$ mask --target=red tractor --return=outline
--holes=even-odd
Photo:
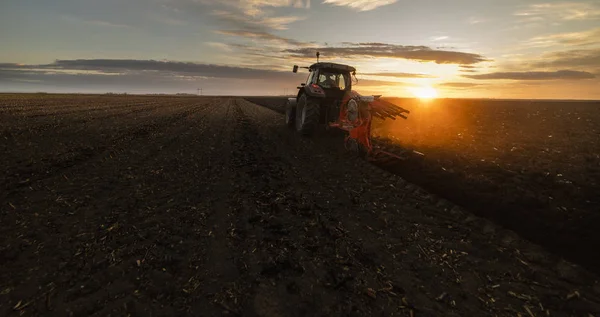
[[[286,123],[288,127],[293,128],[304,136],[311,136],[316,129],[322,126],[337,128],[348,132],[344,142],[347,148],[353,150],[370,159],[377,159],[388,157],[404,159],[404,155],[400,155],[385,151],[371,142],[371,124],[374,117],[385,119],[407,118],[408,110],[382,100],[377,96],[362,96],[352,89],[352,77],[356,78],[356,68],[342,64],[323,62],[318,62],[308,67],[301,67],[308,69],[309,73],[307,80],[299,86],[296,98],[289,98],[286,107]],[[297,73],[299,67],[295,65],[292,72]]]

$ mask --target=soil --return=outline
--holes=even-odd
[[[595,316],[600,314],[600,287],[598,275],[553,254],[509,231],[399,177],[346,153],[338,133],[328,132],[311,139],[303,138],[286,128],[282,114],[240,98],[52,95],[3,95],[0,100],[0,164],[5,167],[0,176],[0,316],[105,316],[109,315],[176,316],[222,315],[259,316],[541,316]]]
[[[413,110],[410,119],[403,122],[385,122],[379,125],[381,133],[404,146],[416,148],[428,155],[421,165],[407,164],[387,169],[478,214],[517,232],[522,236],[600,274],[600,256],[590,256],[589,250],[600,250],[600,138],[600,102],[554,101],[443,100],[420,105],[414,101],[397,99],[396,103],[404,105]]]
[[[457,99],[442,99],[425,102],[414,99],[387,99],[411,111],[408,120],[378,120],[373,124],[374,134],[387,150],[413,149],[426,154],[423,160],[389,164],[376,164],[381,168],[396,175],[485,218],[489,219],[554,252],[595,272],[600,274],[600,256],[590,255],[590,250],[600,250],[600,173],[600,102],[594,101],[461,100]],[[250,99],[272,109],[283,111],[284,98],[256,98]]]

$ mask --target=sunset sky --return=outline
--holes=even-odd
[[[291,73],[292,65],[308,66],[315,61],[315,52],[320,51],[322,60],[346,63],[356,67],[359,82],[355,89],[364,94],[383,94],[389,96],[411,96],[424,89],[436,89],[440,97],[538,98],[561,99],[600,99],[600,0],[563,1],[485,0],[428,0],[414,1],[392,0],[127,0],[31,0],[27,1],[1,1],[0,7],[0,91],[172,93],[195,93],[198,87],[206,94],[252,95],[289,93],[306,78],[306,72]]]

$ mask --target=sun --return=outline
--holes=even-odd
[[[411,93],[417,98],[427,100],[436,98],[438,95],[437,91],[433,87],[427,86],[422,86],[424,87],[419,87],[410,89]]]

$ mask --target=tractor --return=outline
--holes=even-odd
[[[373,117],[396,120],[397,116],[407,120],[408,110],[380,99],[381,95],[367,96],[362,96],[352,89],[353,81],[357,83],[355,67],[334,63],[318,62],[308,67],[300,67],[307,69],[309,73],[307,80],[298,87],[298,92],[296,98],[288,98],[286,106],[285,122],[288,127],[294,129],[303,136],[311,136],[322,127],[340,129],[346,131],[345,144],[346,148],[358,153],[363,157],[375,160],[387,160],[391,158],[406,159],[406,153],[400,154],[389,152],[374,144],[371,138],[371,125]],[[294,65],[293,72],[297,73],[300,66]]]

